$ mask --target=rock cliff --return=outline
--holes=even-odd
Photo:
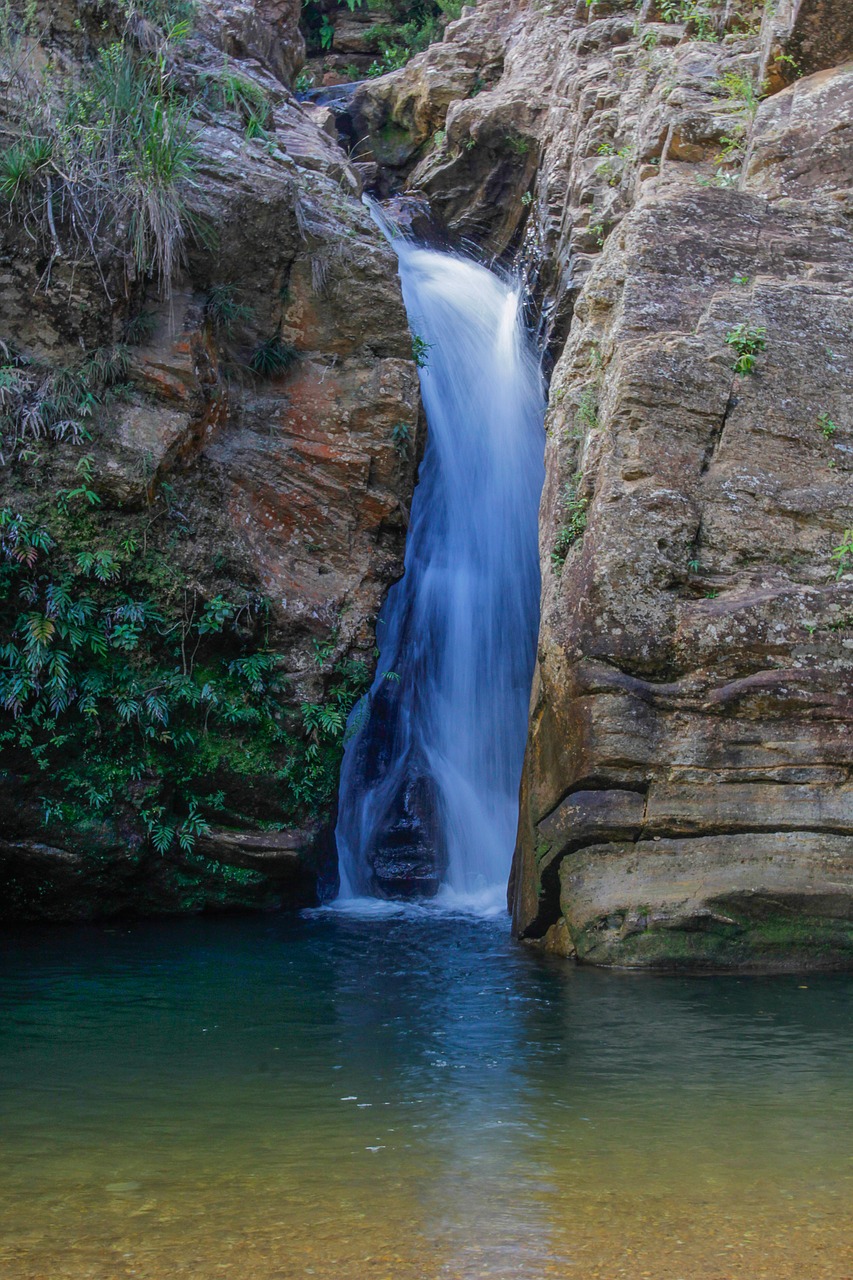
[[[328,132],[326,116],[298,105],[287,85],[301,57],[297,4],[199,5],[180,41],[166,41],[151,9],[105,8],[96,12],[55,6],[6,38],[6,122],[32,145],[25,112],[42,113],[35,135],[68,150],[68,134],[49,134],[51,113],[68,108],[43,75],[46,57],[76,85],[107,59],[128,59],[135,93],[150,45],[172,79],[152,120],[189,100],[191,164],[179,193],[188,230],[170,281],[138,267],[117,228],[88,244],[75,239],[75,207],[61,204],[46,163],[15,186],[5,156],[0,288],[4,410],[3,642],[11,641],[3,683],[0,849],[0,918],[84,919],[125,910],[164,911],[313,901],[318,877],[335,878],[329,832],[345,717],[372,672],[375,616],[388,585],[400,574],[418,445],[419,387],[393,256],[362,203],[360,179]],[[22,415],[40,387],[43,399],[73,385],[76,443],[45,414],[30,428]],[[97,377],[80,353],[93,351],[112,374]],[[50,692],[57,661],[64,684]],[[44,207],[53,215],[45,243]]]
[[[99,505],[68,530],[77,577],[113,563],[79,559],[83,544],[132,534],[175,575],[156,584],[154,607],[203,660],[257,680],[244,731],[235,712],[194,791],[178,778],[173,816],[147,765],[96,820],[60,810],[18,736],[3,778],[16,806],[0,843],[8,915],[63,917],[69,892],[79,913],[302,901],[334,863],[326,842],[342,722],[372,661],[372,620],[387,584],[398,574],[418,447],[418,385],[392,257],[357,199],[363,186],[402,200],[415,222],[426,201],[436,227],[524,270],[551,373],[541,519],[542,617],[510,898],[517,935],[592,964],[707,968],[841,965],[853,960],[853,424],[849,408],[853,377],[853,15],[842,0],[640,0],[482,0],[406,66],[329,97],[327,106],[297,105],[287,87],[303,55],[292,6],[243,4],[202,5],[175,76],[196,86],[194,175],[185,197],[198,233],[188,236],[170,294],[115,253],[84,260],[64,252],[62,227],[32,236],[36,206],[3,222],[2,316],[10,369],[68,366],[80,351],[122,342],[127,369],[99,392],[82,484],[78,448],[29,441],[10,466],[10,510],[35,522],[48,495],[93,492]],[[39,46],[79,67],[98,35],[67,12],[43,20]],[[16,524],[6,538],[15,566],[32,550]],[[198,817],[192,851],[179,847]]]
[[[452,235],[473,238],[495,254],[514,253],[528,272],[545,339],[555,356],[547,420],[546,481],[541,510],[542,617],[511,899],[517,935],[590,963],[637,966],[760,967],[849,964],[853,955],[853,793],[851,789],[853,561],[851,231],[853,65],[847,64],[853,28],[847,6],[575,3],[507,6],[486,1],[449,28],[447,39],[404,69],[360,90],[350,110],[389,186],[424,192]]]

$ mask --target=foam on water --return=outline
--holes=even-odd
[[[428,440],[413,501],[403,577],[390,591],[377,628],[380,656],[372,690],[353,713],[342,771],[337,836],[341,879],[340,902],[363,898],[376,891],[370,860],[408,775],[426,776],[434,796],[446,866],[436,905],[448,910],[492,914],[505,910],[505,890],[517,825],[517,803],[538,617],[539,579],[536,516],[543,477],[543,388],[537,358],[524,327],[519,288],[471,260],[418,247],[397,237],[391,240],[398,254],[402,289],[412,332],[429,345],[420,378],[428,425]]]
[[[363,919],[408,918],[415,920],[443,919],[457,917],[491,919],[505,916],[507,911],[506,887],[501,883],[470,893],[460,893],[443,884],[435,898],[408,900],[390,899],[368,896],[339,897],[332,902],[317,907],[304,909],[301,914],[308,919],[330,912]]]

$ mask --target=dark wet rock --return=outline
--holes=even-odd
[[[381,897],[406,898],[435,896],[447,866],[447,854],[442,842],[441,814],[435,785],[428,774],[407,773],[404,782],[391,804],[382,830],[377,839],[374,851],[368,855],[375,892]]]

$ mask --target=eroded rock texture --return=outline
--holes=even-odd
[[[204,232],[193,239],[170,298],[158,301],[153,287],[143,305],[151,331],[130,347],[129,391],[91,422],[92,481],[105,534],[128,529],[139,544],[158,546],[185,583],[189,610],[215,599],[266,599],[269,610],[257,642],[271,656],[288,695],[282,725],[311,747],[300,706],[323,703],[341,660],[358,658],[373,667],[374,624],[385,590],[400,575],[418,443],[419,391],[393,255],[361,202],[361,182],[336,143],[285,86],[301,55],[297,4],[200,6],[200,20],[185,54],[185,74],[199,84],[225,70],[254,86],[272,106],[261,137],[249,138],[241,115],[201,93],[192,137],[200,160],[190,198]],[[334,800],[300,806],[267,755],[220,761],[207,789],[221,791],[224,804],[193,851],[156,852],[142,824],[144,778],[112,815],[93,820],[43,819],[50,785],[7,748],[3,758],[0,834],[0,919],[88,919],[120,911],[175,911],[311,901],[318,873],[335,876],[329,832]],[[102,264],[106,279],[90,264],[59,256],[45,288],[45,257],[25,230],[10,216],[2,222],[1,334],[28,358],[59,365],[79,359],[80,350],[122,340],[128,307],[114,263]],[[52,494],[74,485],[79,451],[57,448],[40,467],[6,466],[3,501],[37,513]],[[291,352],[286,367],[255,377],[248,366],[263,343]],[[237,326],[217,327],[210,300],[223,285],[241,314]],[[47,41],[63,30],[62,12],[53,12]],[[63,57],[84,54],[77,35]]]
[[[546,481],[541,510],[542,620],[511,897],[516,933],[552,949],[599,964],[708,967],[848,964],[853,958],[853,699],[853,561],[837,552],[853,520],[853,334],[850,122],[853,88],[847,5],[713,5],[710,25],[668,21],[656,6],[607,3],[504,7],[486,0],[408,68],[365,88],[356,103],[386,180],[426,194],[452,233],[474,237],[494,253],[518,252],[528,271],[555,362],[547,421]]]
[[[850,790],[853,577],[834,553],[853,517],[849,405],[853,368],[852,243],[848,199],[850,70],[798,82],[759,108],[745,170],[737,188],[700,187],[664,150],[661,176],[644,183],[634,206],[611,233],[578,298],[568,343],[555,368],[548,419],[547,478],[542,508],[543,611],[513,891],[515,928],[526,938],[556,933],[582,959],[605,964],[741,966],[849,963],[853,941],[853,794]],[[767,341],[750,370],[735,371],[738,325]]]

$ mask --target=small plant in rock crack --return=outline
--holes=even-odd
[[[712,176],[702,175],[697,178],[697,184],[703,187],[713,187],[723,189],[735,186],[738,182],[738,174],[734,171],[718,168]]]
[[[831,551],[831,558],[836,564],[836,580],[840,579],[849,570],[853,567],[853,528],[849,528],[844,531],[841,543]]]
[[[589,384],[582,391],[575,413],[576,422],[588,430],[597,430],[600,424],[598,410],[598,393],[595,384]]]
[[[427,367],[428,361],[428,353],[432,345],[419,335],[415,334],[412,338],[412,358],[418,369]]]
[[[230,70],[227,66],[217,73],[203,75],[200,81],[204,95],[216,108],[233,111],[240,119],[244,127],[246,140],[266,137],[266,127],[272,123],[272,105],[268,95],[261,85]]]
[[[122,333],[123,342],[129,346],[141,345],[149,341],[155,331],[157,323],[157,315],[151,311],[142,310],[128,317],[123,326]]]
[[[253,313],[252,308],[237,302],[235,286],[226,284],[218,284],[212,286],[208,293],[205,305],[205,318],[214,331],[230,338],[239,326],[251,319]]]
[[[597,247],[603,247],[605,236],[605,227],[603,223],[598,221],[588,223],[588,232],[594,237]]]
[[[732,367],[736,373],[744,375],[754,373],[758,354],[766,350],[767,343],[766,336],[766,329],[762,326],[739,324],[732,328],[725,336],[725,342],[734,349],[737,359]]]
[[[587,525],[588,498],[578,496],[578,486],[581,478],[579,472],[565,484],[561,498],[561,506],[563,521],[557,535],[551,554],[552,565],[557,572],[561,571],[571,546],[582,537]]]
[[[532,204],[533,200],[533,196],[532,192],[528,191],[521,196],[521,203],[523,207],[528,207]]]
[[[803,69],[801,64],[792,56],[786,53],[778,55],[777,60],[786,76],[786,78],[791,77],[795,79],[803,75]]]
[[[737,110],[741,111],[750,119],[754,118],[758,110],[763,95],[757,88],[751,76],[744,72],[731,70],[724,73],[715,83],[714,87],[720,91],[723,96],[733,103]]]
[[[397,454],[402,458],[408,457],[411,441],[411,427],[409,423],[399,422],[393,428],[391,434],[393,444]]]
[[[719,158],[722,163],[741,163],[745,154],[747,143],[747,131],[742,122],[738,122],[731,128],[730,133],[720,138],[720,153]]]
[[[609,186],[615,186],[619,183],[622,171],[619,161],[619,157],[614,154],[608,154],[596,167],[594,171],[596,177],[604,179]]]
[[[253,352],[249,361],[249,368],[261,378],[273,378],[289,369],[298,358],[298,352],[293,345],[282,340],[281,336],[278,332],[271,338],[260,343]]]
[[[818,424],[824,439],[830,440],[837,430],[837,424],[832,420],[827,412],[823,411],[818,416]]]
[[[527,155],[531,148],[531,143],[529,139],[517,133],[508,133],[506,140],[506,147],[514,154],[521,157]]]

